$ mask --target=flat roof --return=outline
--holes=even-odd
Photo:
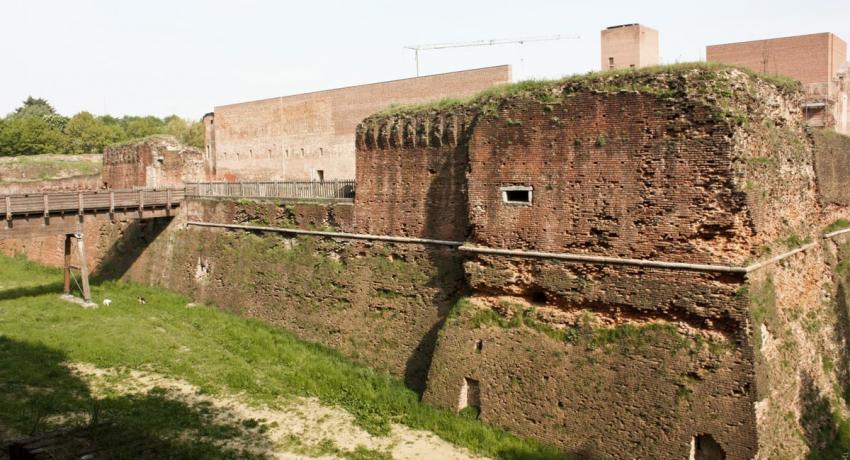
[[[424,79],[485,70],[491,69],[506,68],[509,81],[511,78],[511,66],[507,64],[492,66],[470,69],[434,74],[375,82],[356,85],[352,85],[334,88],[306,92],[252,100],[215,106],[215,109],[244,104],[274,100],[287,97],[301,96],[320,93],[345,90],[355,88],[372,86],[411,80]]]
[[[821,32],[819,33],[805,34],[779,37],[775,37],[762,39],[751,40],[736,42],[720,43],[711,45],[707,45],[707,47],[718,46],[735,45],[748,44],[767,41],[783,40],[787,39],[791,39],[816,36],[821,35],[832,35],[839,39],[843,41],[840,37],[830,32]]]

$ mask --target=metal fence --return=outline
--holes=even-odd
[[[351,180],[343,181],[297,181],[275,182],[216,182],[186,183],[186,195],[197,197],[267,198],[314,199],[353,199],[355,194],[355,181]]]

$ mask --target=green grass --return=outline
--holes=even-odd
[[[55,415],[90,412],[94,400],[83,383],[60,365],[63,361],[91,363],[102,368],[142,369],[185,380],[209,394],[238,393],[253,402],[274,404],[289,397],[316,397],[325,404],[343,407],[355,417],[356,423],[374,434],[387,434],[391,421],[431,431],[450,442],[496,458],[564,458],[556,449],[513,436],[475,420],[419,403],[418,395],[393,377],[352,363],[332,350],[298,340],[289,333],[254,320],[244,319],[208,306],[186,307],[190,300],[171,292],[130,283],[110,281],[92,287],[95,301],[111,298],[112,306],[88,310],[58,299],[62,273],[15,258],[1,257],[0,268],[0,388],[0,434],[38,431],[55,425]],[[202,411],[183,406],[157,393],[141,397],[116,397],[101,401],[112,418],[172,443],[185,457],[244,456],[245,452],[227,452],[199,438],[189,441],[180,434],[189,427],[216,441],[242,437],[252,426],[218,424]],[[362,458],[380,457],[379,453],[362,452]],[[146,304],[137,303],[137,297],[145,297]]]
[[[636,69],[621,69],[573,75],[554,80],[529,80],[495,86],[465,99],[451,98],[410,105],[394,105],[367,118],[366,123],[375,122],[383,118],[399,116],[408,117],[437,113],[458,112],[480,113],[486,116],[494,115],[502,100],[514,98],[535,100],[545,105],[558,104],[564,96],[583,90],[611,92],[634,91],[666,97],[686,97],[691,90],[696,90],[706,96],[716,96],[721,99],[731,99],[735,91],[721,72],[735,69],[755,78],[772,84],[782,91],[788,93],[801,90],[801,85],[799,81],[785,77],[759,74],[748,69],[709,62],[694,62],[653,66]],[[689,72],[698,72],[700,76],[692,89],[676,77]],[[664,75],[671,76],[665,82],[658,82],[657,78]],[[730,113],[733,118],[746,115]]]
[[[847,229],[845,228],[850,228],[850,220],[845,219],[843,218],[839,218],[827,226],[823,229],[823,233],[825,234],[840,230]]]
[[[29,156],[19,156],[0,159],[0,183],[7,183],[57,179],[70,177],[91,175],[100,173],[102,165],[100,155],[31,155]]]

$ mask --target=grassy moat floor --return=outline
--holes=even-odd
[[[112,299],[111,305],[88,310],[60,299],[62,271],[43,267],[18,258],[0,257],[0,441],[63,427],[109,422],[157,443],[172,458],[344,458],[348,459],[455,458],[546,459],[564,457],[556,450],[421,403],[417,394],[392,377],[355,364],[329,349],[303,342],[281,329],[191,302],[174,292],[121,282],[107,282],[93,286],[94,300]]]

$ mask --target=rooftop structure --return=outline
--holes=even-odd
[[[659,36],[656,30],[640,24],[628,24],[609,27],[601,31],[601,70],[645,67],[659,64]]]

